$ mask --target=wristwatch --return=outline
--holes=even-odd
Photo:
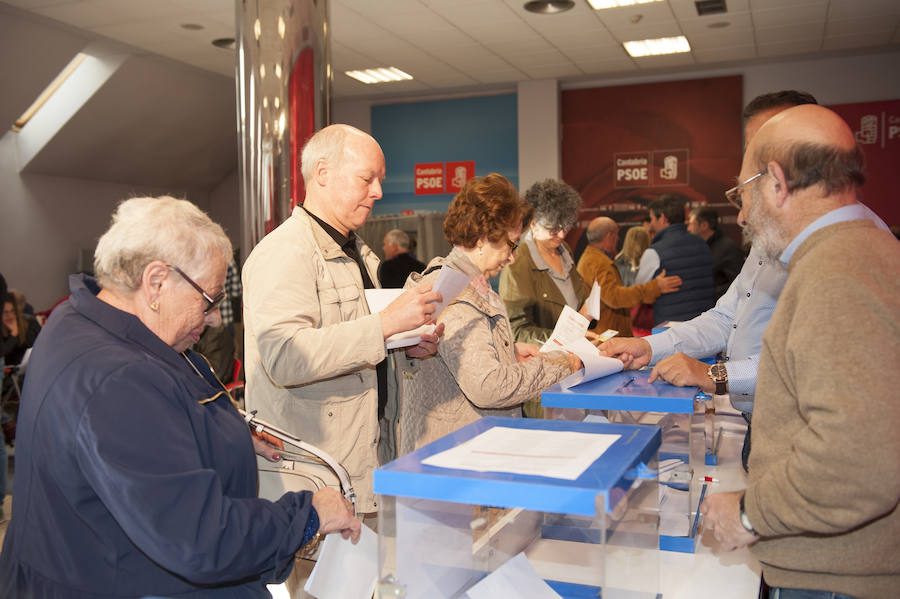
[[[728,393],[728,387],[727,383],[728,379],[728,375],[724,360],[717,358],[716,362],[709,367],[707,371],[708,376],[715,384],[715,395],[724,395]]]
[[[745,511],[744,504],[744,495],[741,495],[739,502],[739,509],[740,521],[743,528],[755,536],[760,536],[755,530],[750,522],[748,517]]]

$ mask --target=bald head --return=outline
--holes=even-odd
[[[588,242],[609,253],[614,253],[618,242],[618,226],[611,218],[605,217],[597,217],[591,221],[587,229],[586,236]]]
[[[784,172],[788,192],[795,192],[819,184],[823,184],[823,191],[826,196],[845,191],[853,191],[864,183],[863,167],[864,159],[862,152],[856,143],[852,130],[840,116],[825,107],[814,105],[803,105],[783,110],[763,124],[748,146],[744,162],[749,174],[763,170],[770,162],[777,162]]]

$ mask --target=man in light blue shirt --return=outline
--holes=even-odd
[[[626,368],[639,368],[645,365],[654,365],[651,381],[659,378],[677,386],[697,386],[707,393],[713,393],[716,385],[709,372],[709,366],[698,359],[724,352],[727,357],[727,389],[732,405],[749,419],[752,408],[763,335],[788,276],[782,265],[769,259],[755,245],[739,275],[712,309],[686,322],[674,325],[665,332],[643,338],[615,338],[600,346],[601,351],[624,360]],[[793,91],[783,91],[757,97],[748,104],[743,113],[745,145],[767,120],[776,114],[793,106],[818,103],[810,94]],[[882,228],[888,227],[876,214],[862,204],[857,204],[858,209]],[[745,468],[749,447],[749,432],[742,452]],[[738,223],[745,227],[744,214],[738,216]]]

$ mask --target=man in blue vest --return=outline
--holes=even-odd
[[[671,276],[680,276],[683,282],[679,291],[662,296],[654,303],[654,324],[685,321],[697,316],[714,305],[712,275],[712,256],[708,245],[700,238],[688,232],[685,223],[685,199],[675,194],[666,194],[654,200],[649,204],[651,227],[655,235],[652,243],[642,256],[635,284],[642,284],[648,282],[664,270]]]

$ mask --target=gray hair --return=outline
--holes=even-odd
[[[399,229],[394,229],[389,231],[385,236],[388,241],[392,243],[396,243],[401,250],[409,250],[410,243],[410,239],[407,233]]]
[[[559,228],[571,229],[577,221],[577,214],[581,206],[582,200],[577,191],[565,182],[551,179],[546,179],[532,185],[525,194],[525,199],[534,209],[533,221],[550,229]]]
[[[366,133],[349,125],[335,124],[324,128],[314,134],[304,146],[301,155],[301,173],[307,185],[312,180],[316,163],[320,160],[324,160],[328,164],[336,167],[341,164],[347,139],[352,135],[361,135],[371,137]]]
[[[616,230],[617,226],[613,220],[606,217],[599,217],[591,222],[588,227],[586,233],[586,238],[589,243],[601,242],[608,234],[613,232]]]
[[[120,203],[113,215],[111,225],[99,240],[95,252],[94,269],[97,280],[101,287],[109,287],[124,291],[134,291],[140,287],[144,270],[149,263],[155,260],[178,266],[187,272],[208,272],[209,260],[218,253],[228,262],[232,254],[232,245],[222,228],[191,202],[167,196],[131,198]]]

